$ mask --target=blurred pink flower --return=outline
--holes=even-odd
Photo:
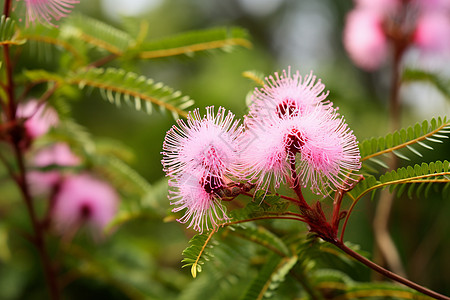
[[[17,111],[16,113],[17,117],[26,119],[24,125],[27,135],[31,138],[36,138],[43,135],[48,132],[51,127],[56,126],[59,122],[59,118],[57,112],[52,108],[39,103],[37,100],[31,100],[23,104],[21,104],[17,107]]]
[[[345,48],[354,62],[359,66],[367,70],[373,70],[377,68],[383,63],[387,56],[388,50],[388,44],[387,39],[383,30],[383,19],[381,15],[371,10],[360,9],[356,9],[347,14],[346,24],[344,30],[344,35],[343,40]]]
[[[355,0],[354,3],[355,1],[356,8],[368,9],[378,13],[387,14],[395,12],[396,10],[400,8],[401,4],[401,0]]]
[[[252,98],[249,114],[256,118],[265,118],[266,122],[268,117],[289,117],[293,114],[297,113],[302,114],[306,109],[319,104],[323,104],[329,92],[324,92],[325,85],[322,84],[320,79],[316,81],[316,77],[312,72],[308,75],[302,77],[298,71],[291,76],[290,67],[288,71],[284,70],[281,75],[277,73],[266,78],[266,84],[260,89],[255,89]]]
[[[116,192],[110,185],[87,174],[80,174],[65,178],[60,187],[59,191],[55,196],[55,203],[52,212],[52,220],[57,230],[63,233],[72,234],[81,226],[85,224],[89,226],[93,234],[100,235],[103,229],[113,218],[116,215],[118,206],[118,196]]]
[[[450,50],[450,14],[440,11],[424,12],[419,18],[417,22],[417,26],[414,35],[414,44],[425,51],[429,52],[448,53]]]
[[[24,0],[26,5],[26,22],[27,26],[32,23],[38,22],[45,25],[47,24],[52,26],[57,27],[53,22],[58,20],[69,15],[75,4],[81,2],[77,0]]]
[[[355,9],[348,13],[344,30],[343,39],[345,48],[356,65],[367,70],[377,69],[386,59],[391,43],[397,54],[401,53],[411,47],[415,46],[426,52],[433,52],[437,54],[447,54],[450,49],[450,4],[449,0],[413,0],[409,1],[389,0],[355,0]]]
[[[41,150],[34,156],[32,166],[37,167],[64,166],[75,166],[80,164],[80,159],[72,153],[67,144],[63,143],[58,143]],[[28,172],[27,177],[31,188],[33,192],[39,194],[47,192],[56,186],[62,180],[62,174],[60,170],[50,170],[46,171],[32,171]]]
[[[177,211],[187,208],[185,215],[177,221],[184,223],[191,220],[189,227],[202,232],[204,228],[209,229],[209,224],[215,228],[218,220],[222,220],[226,218],[224,211],[218,200],[217,193],[224,187],[228,177],[239,177],[238,159],[239,155],[239,138],[242,132],[242,126],[239,126],[239,121],[234,121],[234,115],[230,112],[226,113],[225,109],[221,107],[215,116],[213,106],[207,108],[206,116],[201,117],[197,109],[188,115],[186,122],[182,120],[177,121],[178,127],[174,126],[167,132],[163,146],[163,168],[167,175],[171,177],[170,183],[173,188],[169,197],[171,204],[177,206],[173,211]]]

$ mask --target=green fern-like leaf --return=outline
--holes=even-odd
[[[131,36],[127,33],[112,26],[92,18],[79,14],[67,19],[67,20],[63,25],[61,29],[65,34],[66,37],[70,37],[82,40],[90,45],[117,55],[122,55],[129,47],[133,45],[134,41]]]
[[[5,45],[16,45],[23,44],[26,40],[18,38],[15,28],[15,21],[2,15],[0,19],[0,46]]]
[[[424,185],[430,185],[430,187],[434,184],[438,183],[445,184],[450,182],[450,162],[446,160],[443,162],[439,161],[428,163],[423,163],[419,165],[404,167],[386,173],[380,176],[379,180],[376,180],[374,176],[369,176],[356,185],[354,189],[349,193],[353,200],[357,201],[366,194],[381,188],[390,187],[392,191],[396,188],[401,187],[406,184],[415,184],[413,188],[418,187],[417,193],[421,192]],[[402,189],[402,193],[405,189],[405,188]]]
[[[183,111],[194,103],[188,96],[183,96],[180,91],[176,91],[161,83],[155,83],[152,79],[119,69],[110,68],[106,69],[98,68],[92,68],[86,71],[75,73],[68,76],[67,81],[72,84],[77,84],[81,88],[89,87],[99,89],[103,97],[107,100],[120,106],[123,101],[130,104],[133,102],[136,109],[140,111],[143,107],[150,114],[154,106],[158,107],[162,110],[169,110],[175,118],[188,115]]]
[[[289,256],[290,252],[288,248],[284,242],[280,238],[264,227],[260,226],[256,226],[252,222],[244,227],[237,227],[233,228],[232,232],[233,234],[263,246],[278,254],[280,256]]]
[[[231,28],[220,28],[189,32],[180,34],[175,36],[153,41],[143,43],[139,48],[134,50],[138,52],[136,55],[143,59],[148,59],[184,55],[189,57],[197,53],[220,49],[224,51],[229,51],[238,46],[247,47],[247,48],[251,47],[246,31],[237,27]]]
[[[449,138],[450,128],[450,123],[445,116],[445,119],[440,118],[436,119],[434,118],[429,122],[425,120],[421,124],[418,123],[413,126],[395,132],[384,137],[367,139],[361,142],[359,146],[361,155],[361,161],[363,162],[370,160],[375,163],[384,167],[387,167],[384,162],[378,159],[379,156],[388,153],[394,153],[397,157],[408,160],[410,155],[422,156],[421,152],[421,148],[432,149],[431,143],[442,143],[444,139]]]
[[[80,66],[86,63],[87,58],[84,52],[85,52],[78,39],[71,39],[71,37],[65,34],[60,28],[52,27],[48,27],[41,24],[35,24],[34,26],[25,28],[20,32],[20,38],[28,40],[27,50],[31,56],[41,61],[50,61],[54,54],[55,49],[62,49],[66,54],[70,53],[75,61],[75,66]]]
[[[437,75],[424,70],[414,69],[406,69],[403,73],[403,82],[411,82],[420,81],[427,82],[433,85],[438,90],[448,99],[450,99],[450,81],[441,78]]]
[[[258,300],[271,297],[274,293],[278,287],[281,282],[283,282],[286,276],[289,272],[295,265],[298,259],[297,256],[280,258],[280,257],[274,254],[268,257],[268,259],[261,270],[253,281],[244,295],[241,299],[246,300]]]
[[[256,192],[253,201],[249,202],[245,207],[240,209],[236,209],[230,212],[231,224],[236,223],[241,224],[241,221],[245,221],[254,219],[260,217],[278,215],[282,215],[287,209],[290,204],[288,201],[282,199],[276,195],[266,195],[266,192],[262,190]]]
[[[190,246],[183,251],[182,254],[185,258],[181,261],[184,263],[183,267],[191,267],[191,273],[194,278],[196,277],[198,273],[202,271],[202,266],[205,262],[211,258],[210,249],[218,243],[214,240],[212,240],[212,237],[215,232],[213,229],[208,235],[204,234],[199,234],[194,236],[189,242]]]

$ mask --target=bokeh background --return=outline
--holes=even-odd
[[[342,45],[342,33],[346,13],[352,9],[354,3],[349,0],[188,0],[90,0],[81,2],[74,10],[122,28],[125,19],[145,19],[149,25],[148,39],[157,38],[186,31],[221,26],[239,26],[248,30],[253,44],[253,49],[238,49],[228,53],[200,56],[192,58],[151,60],[128,66],[130,70],[162,82],[188,95],[195,100],[195,107],[223,106],[241,117],[247,112],[246,99],[255,84],[241,75],[244,71],[255,70],[267,75],[290,67],[306,75],[312,70],[325,84],[330,93],[329,98],[338,107],[359,140],[386,134],[389,129],[387,108],[391,70],[388,62],[378,71],[368,73],[358,68],[351,62]],[[81,276],[68,277],[66,289],[70,299],[95,299],[106,297],[110,299],[127,299],[134,292],[122,286],[129,282],[156,298],[163,299],[183,297],[183,293],[193,282],[188,269],[181,269],[181,253],[194,233],[170,219],[169,203],[157,208],[159,212],[124,224],[104,241],[92,242],[89,236],[81,233],[78,240],[86,248],[71,250],[79,259],[74,264],[86,264],[87,271]],[[450,294],[450,218],[450,199],[444,199],[438,194],[433,194],[429,199],[404,197],[395,202],[391,223],[392,234],[410,278],[444,293]],[[164,175],[161,166],[161,148],[165,133],[175,122],[171,116],[157,112],[150,115],[125,106],[118,108],[103,100],[96,92],[72,103],[72,115],[81,124],[87,127],[94,136],[116,140],[130,149],[133,154],[130,164],[153,185],[158,186]],[[450,116],[450,102],[429,83],[409,83],[402,86],[402,126],[408,126],[432,117]],[[0,263],[0,299],[39,299],[44,296],[39,291],[39,269],[29,265],[34,259],[27,254],[7,253],[3,256],[19,256],[23,262],[13,268]],[[361,245],[362,249],[372,253],[374,247],[372,221],[376,200],[368,198],[359,203],[350,220],[345,239]],[[448,78],[450,71],[448,58],[424,56],[420,53],[410,52],[404,62],[405,67],[423,68]],[[425,152],[423,161],[450,159],[450,143],[446,142],[433,152]],[[154,197],[165,197],[165,189]]]

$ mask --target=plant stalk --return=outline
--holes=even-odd
[[[333,244],[339,248],[350,256],[377,272],[388,278],[400,283],[415,290],[433,298],[441,300],[450,300],[450,297],[445,296],[420,285],[405,278],[384,268],[361,255],[349,248],[343,243],[339,241],[335,240],[336,241],[328,241]]]
[[[34,233],[32,240],[38,252],[44,271],[51,299],[56,300],[60,299],[59,294],[55,271],[46,248],[45,241],[44,231],[37,217],[33,200],[28,187],[23,151],[20,145],[21,139],[13,136],[11,142],[18,168],[18,175],[11,174],[12,178],[17,184],[24,200]],[[12,124],[16,124],[16,112],[17,106],[15,102],[15,85],[13,77],[13,65],[11,59],[9,45],[3,45],[3,48],[6,82],[5,90],[7,95],[7,101],[6,120]],[[7,17],[10,15],[12,0],[5,0],[3,14]],[[13,131],[11,134],[14,135]]]

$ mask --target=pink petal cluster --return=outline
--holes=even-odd
[[[108,184],[87,174],[80,174],[65,178],[60,187],[59,191],[55,197],[55,204],[52,211],[52,220],[56,228],[62,233],[72,233],[81,226],[85,224],[88,225],[94,234],[101,234],[102,230],[113,218],[116,214],[118,206],[118,196],[114,189]]]
[[[188,115],[186,122],[178,120],[178,126],[174,126],[167,132],[163,148],[163,156],[162,163],[166,174],[170,177],[169,184],[172,189],[169,193],[170,204],[175,205],[174,212],[186,209],[184,216],[177,221],[183,223],[189,222],[189,227],[201,232],[205,229],[215,228],[219,221],[223,221],[228,219],[220,202],[219,192],[230,181],[230,177],[239,173],[239,139],[242,129],[238,121],[234,121],[234,115],[223,108],[219,108],[217,114],[214,113],[214,107],[208,107],[206,115],[202,117],[197,109]]]
[[[23,104],[21,104],[17,107],[17,111],[16,113],[17,117],[25,119],[24,125],[26,132],[29,137],[33,139],[41,136],[48,132],[50,128],[56,126],[59,122],[59,118],[57,112],[52,108],[40,103],[36,100],[31,100]]]
[[[367,70],[377,69],[387,58],[389,47],[395,44],[405,47],[415,46],[424,51],[445,54],[450,50],[450,21],[449,17],[450,11],[449,1],[443,0],[414,0],[410,1],[390,0],[356,0],[356,7],[347,16],[343,36],[344,46],[355,64]]]
[[[257,186],[261,188],[267,188],[272,180],[276,189],[289,175],[290,165],[296,165],[296,172],[300,175],[302,186],[310,185],[311,189],[317,193],[326,193],[327,189],[345,188],[348,183],[348,172],[360,168],[360,157],[356,139],[344,120],[332,106],[332,102],[324,102],[327,94],[322,92],[324,88],[320,81],[316,84],[298,85],[295,79],[290,81],[276,75],[277,81],[270,77],[266,79],[267,84],[259,90],[255,90],[249,115],[245,120],[245,130],[244,139],[247,143],[241,154],[241,162],[246,176],[252,180],[256,180]],[[279,109],[266,110],[268,114],[261,114],[261,108],[266,105],[284,108],[281,115]],[[306,105],[299,105],[295,103],[309,103]]]
[[[74,4],[81,2],[78,0],[24,0],[26,7],[26,22],[27,26],[32,23],[38,22],[45,25],[47,24],[56,27],[58,26],[53,23],[58,20],[69,15],[74,7]]]
[[[295,110],[302,113],[314,106],[326,104],[325,100],[329,92],[324,92],[325,86],[320,79],[316,82],[316,77],[312,73],[302,77],[298,71],[291,76],[290,68],[287,70],[283,70],[282,74],[277,73],[267,78],[267,84],[263,86],[260,90],[256,89],[251,98],[250,110],[253,115],[261,119],[290,114]]]
[[[303,77],[298,71],[292,74],[288,69],[267,78],[264,86],[254,91],[249,113],[244,120],[244,126],[239,126],[239,121],[234,121],[234,115],[221,107],[215,115],[213,107],[208,107],[206,116],[201,117],[198,110],[188,114],[186,122],[181,120],[167,132],[163,146],[163,156],[162,163],[169,180],[169,196],[174,212],[185,210],[185,214],[178,221],[182,223],[190,222],[188,227],[201,232],[218,226],[220,222],[228,219],[220,198],[236,186],[242,193],[245,185],[267,190],[272,183],[277,189],[282,182],[299,183],[304,187],[308,185],[317,194],[326,194],[331,189],[344,189],[351,183],[350,173],[360,169],[360,155],[356,138],[343,119],[327,98],[328,92],[324,91],[325,86],[311,73]],[[235,180],[248,181],[244,183],[236,183]]]
[[[62,167],[75,166],[79,165],[81,161],[77,156],[73,154],[68,145],[64,143],[57,143],[53,145],[45,148],[36,153],[33,159],[32,166],[41,168],[48,167]],[[37,171],[35,170],[28,172],[27,177],[32,191],[37,194],[41,194],[51,190],[59,184],[63,177],[62,171],[55,169],[45,171]]]

